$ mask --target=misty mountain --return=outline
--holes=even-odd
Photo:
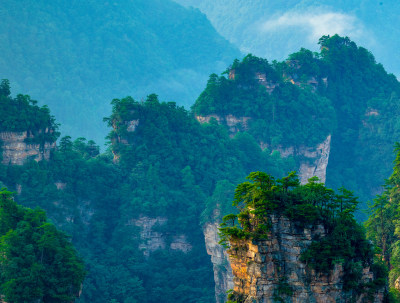
[[[372,51],[377,59],[390,72],[400,76],[400,63],[393,62],[392,55],[400,46],[399,36],[400,20],[398,16],[400,9],[400,2],[392,0],[371,1],[363,0],[359,1],[329,0],[318,1],[302,0],[275,1],[241,0],[202,0],[198,1],[190,0],[175,0],[181,4],[198,8],[205,13],[217,30],[244,52],[264,57],[270,60],[285,60],[289,54],[303,47],[316,51],[318,47],[316,43],[322,35],[332,35],[337,34],[348,37]]]
[[[113,98],[131,95],[139,100],[156,91],[165,100],[173,100],[182,105],[191,105],[206,83],[208,74],[216,70],[221,70],[233,59],[240,56],[240,52],[217,33],[205,16],[197,10],[183,7],[171,1],[152,0],[86,1],[3,0],[0,7],[0,78],[10,79],[16,93],[29,91],[32,98],[40,100],[41,104],[48,104],[62,126],[62,131],[73,136],[84,136],[95,140],[100,143],[104,142],[106,127],[101,119],[111,111],[110,102]]]

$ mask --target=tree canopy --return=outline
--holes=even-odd
[[[79,295],[85,275],[84,265],[67,236],[47,220],[45,212],[38,208],[33,210],[18,205],[13,201],[12,194],[3,188],[0,193],[0,293],[6,302],[71,302]]]

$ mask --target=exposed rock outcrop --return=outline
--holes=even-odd
[[[2,164],[21,165],[28,159],[33,159],[37,161],[44,160],[42,159],[49,160],[51,150],[55,148],[56,144],[55,142],[45,142],[44,144],[34,143],[29,143],[29,139],[33,139],[35,137],[32,135],[28,135],[27,131],[22,132],[0,132],[0,139],[2,154]]]
[[[225,116],[220,116],[213,114],[205,116],[197,115],[196,118],[200,123],[209,123],[212,118],[216,119],[217,123],[224,124],[228,127],[229,131],[230,137],[234,137],[239,131],[247,131],[249,128],[249,124],[248,124],[251,119],[250,117],[237,117],[230,114]]]
[[[220,239],[218,235],[219,229],[219,223],[207,223],[203,228],[204,233],[207,252],[211,257],[211,261],[213,265],[216,299],[216,303],[222,303],[226,301],[226,291],[233,288],[233,277],[231,265],[226,251],[222,246],[218,243]]]
[[[299,159],[300,165],[298,169],[300,182],[303,184],[307,183],[308,179],[314,176],[318,177],[323,184],[326,180],[326,171],[329,159],[331,143],[331,135],[329,134],[323,142],[314,147],[301,146],[297,149],[292,146],[288,147],[279,147],[274,149],[273,151],[278,151],[282,157],[287,158],[285,157],[293,156]],[[260,146],[263,150],[269,146],[261,142]]]
[[[343,302],[371,302],[378,303],[383,302],[384,294],[384,289],[379,290],[372,294],[372,299],[365,293],[357,295],[343,289],[343,279],[344,271],[341,265],[337,264],[329,274],[317,273],[300,261],[300,256],[307,248],[315,237],[325,237],[325,230],[321,224],[310,229],[296,227],[287,217],[271,215],[271,227],[267,240],[239,240],[233,243],[229,253],[234,276],[234,291],[242,298],[241,302],[250,303],[291,302],[335,302],[339,303]],[[363,267],[361,281],[368,283],[375,278],[369,267]]]
[[[302,184],[307,183],[308,179],[316,175],[324,184],[326,180],[326,171],[329,159],[331,142],[331,135],[329,134],[323,142],[314,147],[302,146],[296,148],[292,146],[286,147],[272,147],[272,151],[279,151],[282,157],[286,157],[293,156],[299,159],[300,164],[297,169],[299,173],[299,177]],[[228,127],[231,138],[238,132],[249,131],[249,122],[252,117],[236,117],[232,115],[220,116],[213,114],[205,116],[197,115],[196,118],[200,123],[209,123],[212,118],[216,119],[217,123],[224,124]],[[259,142],[261,149],[265,149],[269,147],[265,142]]]
[[[331,135],[328,135],[326,139],[315,148],[304,147],[299,149],[299,155],[305,158],[305,161],[301,162],[299,170],[299,177],[302,184],[305,184],[310,177],[316,176],[320,179],[323,184],[326,180],[326,171],[329,159],[331,142]]]
[[[173,235],[171,239],[168,244],[168,238],[166,234],[162,232],[154,230],[157,226],[159,227],[167,224],[168,220],[166,217],[155,217],[155,218],[144,216],[140,216],[139,218],[130,220],[126,225],[132,225],[136,226],[140,228],[140,236],[141,242],[138,248],[143,251],[143,254],[148,258],[152,252],[160,249],[164,249],[168,248],[172,250],[178,250],[186,253],[192,251],[192,245],[187,241],[186,235],[182,234]]]

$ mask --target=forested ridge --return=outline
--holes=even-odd
[[[282,157],[276,146],[307,145],[312,147],[332,133],[332,148],[326,183],[338,190],[342,185],[353,190],[363,203],[372,196],[371,188],[377,189],[389,173],[392,159],[392,148],[400,127],[396,116],[390,114],[397,110],[399,84],[393,75],[389,75],[367,50],[358,46],[347,38],[333,36],[320,39],[321,53],[316,53],[303,49],[289,57],[286,62],[270,62],[248,54],[242,61],[236,60],[222,76],[211,75],[207,86],[190,111],[172,102],[161,102],[156,94],[149,95],[146,100],[136,100],[130,96],[111,101],[112,112],[105,120],[110,132],[107,138],[110,147],[102,154],[96,142],[82,137],[74,140],[67,136],[62,136],[49,161],[28,161],[22,166],[0,165],[0,182],[11,190],[19,191],[15,199],[24,206],[44,208],[55,225],[70,235],[73,243],[85,261],[87,274],[79,302],[211,302],[215,300],[213,274],[210,259],[206,252],[202,227],[207,222],[218,222],[226,214],[234,211],[231,202],[233,188],[254,171],[266,171],[276,178],[282,178],[286,172],[297,169],[301,160],[292,156]],[[239,131],[233,137],[227,126],[214,119],[201,125],[194,116],[201,114],[244,115],[252,117],[247,131]],[[44,112],[43,121],[56,125],[47,108],[40,108],[26,96],[19,105],[24,112]],[[153,249],[147,239],[141,238],[142,222],[154,220],[150,233],[162,241]],[[11,98],[8,81],[3,81],[1,102],[17,102],[18,98]],[[261,73],[276,86],[272,92],[255,77],[255,73]],[[178,238],[188,249],[174,248]],[[236,71],[235,78],[229,79],[229,73],[232,69]],[[269,144],[261,150],[260,140]],[[28,127],[22,124],[16,126],[15,130]]]
[[[201,91],[209,73],[216,68],[221,69],[241,53],[216,32],[205,16],[197,10],[185,8],[171,1],[150,0],[84,1],[40,1],[25,0],[19,1],[3,0],[0,9],[0,49],[2,53],[0,57],[0,74],[11,81],[17,92],[26,91],[42,105],[47,104],[61,124],[62,130],[75,138],[82,136],[89,137],[103,145],[107,130],[101,119],[110,112],[109,101],[116,96],[132,95],[140,99],[156,90],[164,100],[173,100],[182,105],[189,106]]]
[[[400,85],[395,76],[387,73],[368,50],[358,46],[348,38],[336,36],[324,36],[319,41],[321,52],[317,53],[304,49],[290,55],[286,62],[272,62],[250,55],[239,61],[235,61],[222,76],[211,75],[206,88],[196,101],[192,108],[197,115],[207,115],[212,114],[223,115],[230,114],[251,117],[248,131],[260,143],[267,143],[269,149],[273,150],[285,147],[306,145],[315,146],[329,134],[333,135],[327,173],[327,184],[335,189],[346,185],[365,201],[371,198],[377,193],[382,182],[390,172],[392,157],[392,145],[399,140],[399,125],[396,113],[399,108]],[[235,73],[234,79],[229,79],[229,73]],[[260,81],[259,74],[265,75],[265,80]]]
[[[61,138],[49,161],[30,161],[22,166],[2,166],[0,180],[12,190],[18,184],[21,190],[17,198],[21,204],[32,207],[39,206],[45,209],[55,224],[71,235],[71,239],[85,260],[87,275],[79,301],[84,302],[168,302],[209,302],[215,299],[212,269],[204,245],[204,236],[199,223],[215,218],[213,213],[217,203],[222,203],[211,198],[232,190],[235,184],[251,171],[261,166],[279,176],[293,166],[292,159],[281,160],[278,154],[263,153],[250,135],[242,134],[232,140],[224,127],[217,124],[200,125],[187,110],[171,102],[159,102],[156,95],[150,95],[146,101],[140,103],[129,97],[112,101],[113,111],[107,122],[114,127],[108,137],[112,143],[109,151],[99,154],[99,149],[94,142],[81,138],[73,140],[67,135]],[[156,226],[156,231],[165,234],[165,244],[170,245],[174,239],[173,235],[184,235],[192,248],[186,253],[179,250],[163,249],[151,251],[149,256],[138,248],[142,242],[139,236],[141,227],[131,223],[144,217],[168,219],[165,224]],[[134,132],[127,132],[128,122],[136,119],[140,120]],[[225,212],[230,203],[224,203],[220,208]],[[114,163],[113,153],[119,156],[118,164]]]

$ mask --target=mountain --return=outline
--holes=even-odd
[[[16,91],[29,91],[32,98],[50,106],[61,126],[62,131],[75,137],[82,136],[104,143],[106,129],[101,119],[110,112],[109,102],[116,96],[132,95],[140,99],[156,91],[165,100],[173,100],[182,105],[191,105],[205,84],[207,75],[215,70],[221,70],[236,57],[240,56],[240,52],[217,33],[203,14],[197,10],[185,8],[171,1],[150,0],[86,1],[38,1],[26,0],[20,1],[4,0],[0,7],[0,77],[11,80]]]
[[[308,187],[320,189],[322,185],[315,180],[316,175],[343,194],[343,199],[352,195],[341,186],[354,190],[363,203],[382,190],[379,186],[390,172],[393,158],[392,147],[395,141],[400,141],[399,105],[400,83],[380,65],[369,51],[347,38],[336,36],[322,36],[318,53],[303,49],[281,62],[273,62],[251,55],[233,61],[221,75],[212,74],[190,111],[172,101],[162,103],[155,93],[140,101],[131,97],[114,98],[111,104],[112,109],[105,121],[110,131],[107,137],[111,147],[103,153],[93,141],[64,136],[54,145],[58,136],[57,125],[48,108],[38,104],[25,94],[12,97],[8,81],[1,81],[0,90],[0,135],[2,162],[0,166],[0,183],[17,193],[15,200],[25,206],[43,208],[57,227],[68,233],[85,262],[88,273],[79,302],[119,302],[224,302],[227,290],[234,285],[232,270],[223,247],[219,243],[218,227],[225,215],[234,212],[235,187],[253,171],[267,171],[278,183],[290,187],[294,177],[280,179],[289,171],[299,171],[301,183],[312,177]],[[315,218],[326,215],[336,218],[337,213],[315,212],[314,206],[299,204],[297,208],[288,208],[289,214]],[[307,199],[324,209],[331,206],[331,190],[324,189],[322,198],[313,192],[307,194]],[[356,252],[350,269],[359,270],[359,262],[370,262],[368,258],[358,257]],[[343,259],[333,251],[328,266]],[[355,224],[349,233],[360,238],[362,232]],[[345,242],[344,251],[352,256],[354,251],[345,249],[352,243]],[[308,258],[324,257],[312,250]],[[284,195],[278,199],[284,204],[291,202]],[[371,251],[362,249],[360,255]],[[344,227],[352,227],[343,221]]]
[[[348,36],[354,41],[370,49],[389,72],[400,75],[400,64],[393,59],[393,54],[400,46],[399,33],[399,19],[400,5],[398,1],[393,0],[371,1],[366,0],[358,1],[353,0],[347,1],[342,0],[336,1],[331,0],[315,1],[304,0],[276,1],[263,1],[251,0],[247,1],[235,0],[202,0],[198,1],[190,0],[175,0],[180,4],[198,8],[205,13],[219,33],[228,39],[246,53],[251,53],[272,60],[285,60],[289,54],[303,47],[316,51],[316,43],[321,36],[338,34],[342,36]]]
[[[296,53],[289,55],[289,59],[283,62],[272,62],[250,55],[246,56],[242,61],[235,61],[222,76],[211,75],[206,88],[196,101],[192,108],[199,121],[205,121],[213,117],[229,127],[232,122],[227,119],[231,116],[236,118],[239,130],[249,132],[263,149],[280,152],[283,156],[293,155],[297,162],[297,170],[309,177],[301,178],[304,183],[310,176],[317,175],[331,187],[336,188],[346,185],[365,201],[370,200],[381,191],[381,183],[390,174],[393,158],[392,149],[395,142],[400,140],[398,116],[400,84],[392,74],[388,74],[369,51],[357,45],[349,39],[336,35],[331,37],[325,36],[320,39],[320,52],[316,53],[303,49]],[[325,150],[312,157],[306,155],[312,154],[307,147],[314,151]]]
[[[342,189],[337,193],[312,179],[302,186],[296,176],[292,173],[285,177],[277,180],[264,172],[253,172],[248,177],[248,181],[237,186],[234,203],[240,211],[239,215],[231,214],[224,217],[221,232],[223,243],[228,249],[234,277],[234,287],[230,294],[228,303],[265,302],[336,302],[340,303],[353,302],[396,302],[388,300],[386,269],[382,261],[373,257],[378,252],[366,238],[363,227],[357,223],[353,216],[358,201],[350,192]]]

